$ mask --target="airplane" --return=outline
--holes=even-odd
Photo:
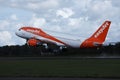
[[[87,48],[98,47],[102,46],[106,38],[111,22],[112,21],[105,21],[97,30],[93,35],[86,39],[85,38],[81,38],[78,36],[74,36],[70,34],[62,33],[48,30],[44,30],[39,28],[30,27],[26,26],[27,27],[21,27],[15,34],[18,36],[27,40],[27,44],[30,46],[34,46],[47,44],[51,43],[56,45],[59,46],[60,49],[68,47],[79,48]]]

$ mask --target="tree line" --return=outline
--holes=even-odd
[[[104,46],[97,48],[69,48],[58,51],[54,52],[56,51],[53,52],[51,49],[45,48],[42,46],[36,47],[32,47],[25,44],[26,45],[18,46],[20,45],[12,46],[6,46],[0,47],[0,57],[20,57],[24,56],[27,57],[31,56],[31,57],[46,56],[79,56],[83,57],[86,56],[84,57],[89,56],[93,56],[91,57],[96,56],[120,56],[120,42],[119,42],[114,45],[109,44],[108,46]]]

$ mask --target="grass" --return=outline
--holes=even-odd
[[[32,76],[30,77],[112,77],[116,78],[120,77],[120,59],[47,59],[43,59],[41,60],[5,60],[0,61],[0,76],[3,77],[26,77]]]

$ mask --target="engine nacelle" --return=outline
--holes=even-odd
[[[34,39],[29,39],[27,42],[28,45],[31,46],[37,46],[39,42],[38,40]]]

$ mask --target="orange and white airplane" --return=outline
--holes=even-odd
[[[19,29],[16,33],[16,35],[27,40],[27,44],[31,46],[35,46],[40,45],[46,43],[46,44],[48,43],[52,43],[57,45],[61,47],[68,47],[66,46],[77,48],[95,47],[97,47],[101,46],[104,42],[108,32],[111,22],[112,21],[105,21],[95,33],[90,37],[86,39],[82,38],[80,40],[80,37],[75,36],[63,33],[53,31],[38,29],[40,28],[27,27],[23,27]]]

